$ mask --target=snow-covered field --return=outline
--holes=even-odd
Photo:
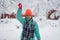
[[[20,38],[22,30],[22,24],[16,19],[1,19],[0,21],[2,20],[4,22],[0,22],[0,36],[0,40],[20,40],[21,36]],[[59,20],[43,20],[38,22],[37,20],[39,27],[41,38],[41,40],[60,40],[60,25]],[[18,26],[19,28],[20,29],[17,28]]]
[[[35,22],[36,20],[39,26],[40,33],[41,37],[41,40],[60,40],[60,18],[57,20],[51,20],[47,19],[48,11],[53,9],[57,10],[55,15],[54,13],[51,17],[52,17],[53,19],[54,15],[60,16],[60,0],[21,0],[23,2],[21,2],[23,6],[22,10],[23,8],[22,13],[24,13],[27,8],[30,8],[32,11],[34,15],[36,15],[34,18]],[[0,19],[0,40],[20,40],[21,36],[20,38],[21,35],[22,29],[22,24],[16,19],[10,19],[6,18],[4,19]],[[8,14],[13,12],[16,13],[18,8],[18,6],[17,6],[20,1],[20,0],[0,0],[0,14],[4,13],[8,13]],[[19,30],[18,28],[19,26]]]

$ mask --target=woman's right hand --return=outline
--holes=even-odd
[[[22,8],[22,4],[20,3],[19,2],[18,6],[21,10]]]

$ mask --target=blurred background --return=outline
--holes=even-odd
[[[18,4],[21,3],[22,3],[22,7],[23,5],[22,10],[22,15],[28,7],[29,8],[32,10],[33,14],[34,15],[36,15],[32,18],[36,21],[37,21],[39,27],[40,37],[41,35],[41,40],[60,40],[60,0],[0,0],[0,40],[20,40],[21,39],[22,25],[16,18],[16,14],[18,9]]]

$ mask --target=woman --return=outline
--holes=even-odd
[[[37,38],[37,40],[40,40],[40,36],[38,26],[37,24],[33,19],[32,11],[29,9],[27,9],[23,16],[26,18],[23,18],[22,15],[22,6],[20,2],[18,5],[18,7],[19,7],[17,11],[17,18],[22,25],[23,25],[23,29],[22,33],[21,40],[35,40],[35,34]]]

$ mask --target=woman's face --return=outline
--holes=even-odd
[[[32,16],[28,15],[26,17],[27,19],[31,19]]]

